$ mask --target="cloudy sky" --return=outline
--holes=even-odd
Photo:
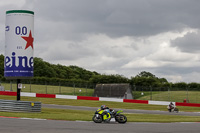
[[[200,82],[200,0],[0,0],[0,54],[4,54],[5,46],[5,12],[8,10],[31,10],[35,12],[34,33],[34,56],[41,58],[45,61],[55,64],[70,65],[76,65],[91,71],[95,71],[102,74],[119,74],[129,78],[138,74],[142,71],[146,71],[150,72],[158,77],[164,77],[170,82]]]

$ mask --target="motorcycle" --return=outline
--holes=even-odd
[[[179,109],[175,107],[171,109],[169,105],[167,107],[169,112],[174,112],[178,113],[179,111]]]
[[[110,122],[111,119],[114,118],[116,122],[121,123],[126,123],[127,121],[127,117],[124,115],[120,113],[124,112],[121,110],[118,111],[112,110],[112,113],[109,113],[110,117],[107,121],[103,119],[105,118],[103,116],[108,114],[103,110],[99,109],[97,110],[96,111],[92,119],[95,123]]]

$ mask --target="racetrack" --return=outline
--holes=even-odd
[[[132,113],[147,114],[155,114],[170,115],[176,115],[191,116],[200,116],[200,112],[181,112],[177,113],[173,112],[169,113],[168,111],[162,111],[148,110],[144,110],[128,109],[123,109],[123,112],[126,113]],[[77,106],[61,105],[46,104],[42,104],[42,107],[45,108],[53,108],[64,109],[79,110],[85,110],[94,111],[94,113],[97,109],[97,107],[93,107]],[[119,110],[121,109],[117,109],[115,110]]]
[[[158,123],[132,122],[128,122],[125,124],[120,124],[113,121],[109,123],[102,123],[98,124],[91,121],[90,122],[86,121],[73,121],[51,120],[41,119],[19,118],[12,118],[0,117],[0,133],[55,133],[101,133],[105,132],[112,133],[147,133],[145,132],[152,133],[176,133],[174,132],[181,133],[199,133],[200,129],[200,123],[194,122],[196,123],[189,123],[191,122],[185,123]],[[141,110],[127,109],[123,109],[125,114],[126,113],[135,113],[154,114],[177,115],[196,116],[200,116],[200,113],[185,112],[175,113],[170,113],[166,111],[153,111]],[[96,111],[96,107],[74,106],[62,105],[58,105],[42,104],[43,109],[44,108],[53,108],[64,109],[79,110],[83,110]]]
[[[0,133],[105,133],[148,133],[199,133],[200,129],[200,123],[135,123],[131,122],[124,124],[119,124],[114,122],[97,124],[93,122],[70,121],[48,120],[27,119],[5,118],[0,118]]]

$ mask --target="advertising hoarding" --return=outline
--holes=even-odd
[[[6,79],[28,79],[33,77],[33,57],[34,47],[33,43],[34,39],[34,13],[33,11],[23,10],[11,10],[6,12],[6,16],[5,35],[5,50],[4,71],[4,75]]]

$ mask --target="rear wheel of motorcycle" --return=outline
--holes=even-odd
[[[92,119],[95,123],[101,123],[103,121],[102,116],[100,116],[97,118],[95,114]]]
[[[175,107],[174,112],[178,113],[180,111],[178,110],[180,109],[176,108]]]
[[[127,121],[127,117],[125,115],[119,114],[121,115],[117,115],[115,118],[115,120],[119,123],[126,123]]]

